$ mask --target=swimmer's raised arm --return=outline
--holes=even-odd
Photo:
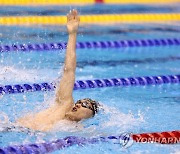
[[[72,108],[73,103],[74,103],[72,95],[73,90],[74,86],[75,79],[76,61],[76,40],[77,34],[80,18],[79,18],[77,10],[72,10],[67,16],[67,28],[69,35],[69,36],[66,53],[64,69],[63,75],[58,88],[56,95],[56,102],[60,104],[65,104],[70,107],[71,106]]]

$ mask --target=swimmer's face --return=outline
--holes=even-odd
[[[68,118],[70,120],[75,121],[79,121],[83,119],[87,119],[92,117],[93,115],[93,111],[90,109],[82,106],[84,105],[80,104],[83,103],[85,104],[85,102],[87,106],[91,108],[92,108],[92,107],[91,103],[86,102],[85,100],[81,100],[81,103],[76,103],[72,108],[70,112],[66,113],[66,118]]]

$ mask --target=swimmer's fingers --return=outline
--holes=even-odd
[[[73,9],[72,12],[72,14],[74,17],[78,15],[78,14],[77,10]]]
[[[70,21],[74,20],[79,21],[78,11],[73,9],[72,12],[71,10],[67,16],[67,20]]]
[[[67,21],[71,21],[73,18],[73,17],[71,13],[71,10],[67,15]]]
[[[72,21],[74,19],[74,15],[73,11],[70,10],[69,14],[67,16],[68,21]]]
[[[80,21],[80,17],[78,16],[77,15],[76,19],[79,23]]]
[[[80,18],[79,20],[78,11],[76,10],[72,10],[72,12],[71,10],[67,16],[67,28],[69,33],[73,33],[77,32],[79,24]]]
[[[73,15],[75,20],[80,21],[80,18],[78,14],[78,11],[73,9]]]

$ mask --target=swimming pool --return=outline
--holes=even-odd
[[[64,127],[61,123],[54,131],[47,133],[37,133],[28,134],[24,132],[7,132],[0,133],[1,141],[0,146],[48,141],[68,136],[75,136],[92,137],[116,135],[127,132],[139,133],[178,130],[180,118],[179,119],[180,88],[178,84],[168,85],[137,87],[139,86],[129,87],[118,87],[90,89],[74,91],[74,96],[75,100],[86,97],[91,97],[104,105],[104,111],[101,111],[96,117],[83,122],[84,128],[78,129],[69,124]],[[77,61],[76,80],[109,78],[119,77],[179,74],[180,73],[179,64],[180,55],[178,52],[179,46],[174,46],[170,47],[128,48],[114,49],[77,49]],[[64,50],[56,50],[58,51],[16,52],[2,52],[0,66],[1,68],[0,81],[2,85],[24,83],[37,83],[54,81],[60,76],[64,58]],[[81,26],[77,41],[118,40],[137,39],[168,38],[179,37],[179,22],[174,23],[144,24],[121,24],[105,26],[97,25]],[[1,26],[1,44],[24,43],[38,43],[63,41],[67,41],[67,36],[65,26],[40,26],[26,27],[10,26],[12,27]],[[47,107],[49,103],[53,101],[53,92],[35,92],[31,93],[8,95],[4,95],[1,99],[0,107],[1,109],[1,119],[4,115],[8,115],[10,122],[28,112],[35,112]],[[180,151],[180,145],[143,144],[134,143],[130,148],[126,149],[122,148],[119,144],[107,143],[101,143],[97,144],[80,146],[73,146],[53,153],[150,153],[174,153]],[[156,7],[149,6],[141,6],[142,10],[152,10],[156,12],[178,12],[180,8],[173,6],[161,6],[161,8],[155,11]],[[100,10],[98,6],[79,7],[82,14],[85,10],[89,13],[97,12],[102,13],[107,9],[107,5],[102,5]],[[49,10],[49,7],[44,7],[37,10],[37,8],[23,8],[22,10],[28,14],[32,13],[38,15],[41,10]],[[133,8],[137,8],[137,12],[139,6],[130,5],[125,7],[121,6],[114,6],[115,9],[110,9],[111,11],[125,9],[128,13]],[[17,6],[10,8],[15,11],[17,16],[21,12]],[[61,8],[57,8],[64,10],[63,14],[69,10],[69,7]]]

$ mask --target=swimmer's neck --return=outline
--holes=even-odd
[[[78,121],[74,119],[67,114],[66,113],[64,119],[70,121],[74,122],[78,122]]]

